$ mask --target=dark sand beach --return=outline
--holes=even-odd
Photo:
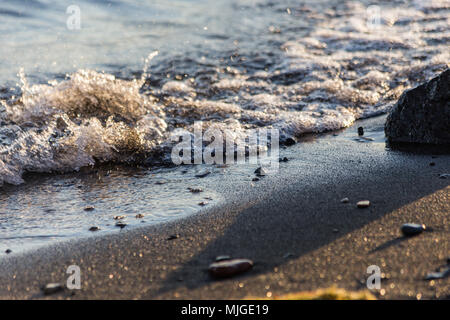
[[[290,161],[281,163],[279,172],[253,183],[250,176],[243,187],[236,188],[230,179],[223,178],[225,205],[206,207],[198,214],[169,223],[121,231],[115,234],[67,242],[16,255],[2,256],[0,263],[0,298],[6,299],[235,299],[272,296],[333,286],[351,290],[366,289],[367,266],[378,265],[382,272],[381,290],[371,291],[379,299],[450,299],[450,278],[430,281],[424,280],[427,274],[445,266],[450,255],[450,224],[449,179],[438,178],[440,174],[450,173],[450,156],[444,154],[416,153],[386,149],[383,130],[385,116],[360,121],[337,135],[308,136],[304,141],[284,151]],[[253,269],[239,276],[225,280],[214,280],[207,274],[208,265],[219,255],[228,255],[234,258],[247,258],[254,261]],[[45,297],[40,288],[47,283],[56,282],[66,283],[66,268],[73,263],[81,267],[82,290],[64,291]],[[411,238],[402,237],[399,226],[409,222],[424,224],[433,230]],[[372,142],[356,142],[358,126],[364,126],[367,137],[374,137]],[[356,208],[356,201],[371,200],[370,208],[362,209]],[[341,198],[349,197],[349,203],[341,203]],[[177,239],[167,240],[173,234],[179,235]]]

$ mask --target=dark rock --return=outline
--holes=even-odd
[[[11,253],[13,251],[10,249],[6,249],[5,252],[7,254]]]
[[[284,136],[284,135],[280,137],[280,142],[279,140],[280,145],[291,146],[296,144],[297,142],[296,138],[291,136]]]
[[[290,160],[286,157],[282,157],[284,158],[279,158],[279,162],[287,162]]]
[[[267,172],[267,170],[261,167],[257,168],[254,172],[258,177],[266,176]]]
[[[198,205],[203,206],[207,205],[209,203],[207,201],[203,201],[199,203],[198,204]]]
[[[93,226],[89,228],[89,232],[90,231],[94,232],[99,230],[99,227],[95,226]]]
[[[189,187],[188,190],[193,193],[198,193],[203,192],[203,189],[199,188],[197,188]]]
[[[47,284],[43,287],[42,288],[43,293],[46,295],[48,295],[56,293],[64,290],[64,286],[62,284],[58,283],[51,283]]]
[[[138,214],[135,216],[137,220],[138,219],[144,218],[144,214]]]
[[[171,235],[166,239],[169,240],[174,240],[179,238],[179,235],[177,234],[173,234],[175,235]]]
[[[358,127],[358,134],[359,136],[363,136],[364,135],[364,131],[363,127]]]
[[[401,232],[406,236],[412,236],[417,235],[423,232],[426,228],[426,226],[422,224],[423,225],[411,223],[406,223],[401,226]]]
[[[396,143],[411,143],[434,144],[441,144],[450,145],[450,69],[448,69],[438,76],[423,84],[413,89],[404,92],[388,116],[385,125],[385,132],[389,142]]]
[[[431,166],[435,166],[435,162],[430,162],[429,165]]]
[[[127,226],[127,224],[121,221],[119,221],[114,225],[116,226],[121,228],[121,229]]]
[[[232,259],[234,260],[229,260],[218,262],[212,263],[209,267],[209,272],[211,276],[218,278],[224,278],[231,277],[250,270],[253,266],[253,261],[246,259]]]
[[[339,202],[344,203],[349,203],[349,199],[347,197],[340,200],[342,201]]]
[[[92,206],[88,206],[84,208],[84,211],[92,211],[96,209]]]

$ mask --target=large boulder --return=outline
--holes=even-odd
[[[385,125],[385,133],[390,143],[411,143],[434,144],[441,144],[450,145],[450,69],[448,69],[438,76],[423,84],[413,89],[404,92],[388,116]]]

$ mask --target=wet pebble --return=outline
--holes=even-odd
[[[62,284],[58,283],[51,283],[47,284],[43,287],[42,288],[43,293],[46,295],[48,295],[56,293],[64,290],[64,286]]]
[[[260,179],[256,177],[251,180],[255,182],[260,180]]]
[[[206,171],[202,172],[198,174],[195,175],[195,177],[199,178],[203,178],[207,176],[212,172],[209,171]]]
[[[282,157],[284,158],[279,158],[279,162],[287,162],[290,160],[286,157]]]
[[[358,134],[359,136],[363,136],[364,134],[364,128],[362,127],[358,127]]]
[[[84,208],[84,211],[92,211],[96,209],[92,206],[88,206]]]
[[[207,205],[209,203],[207,201],[203,201],[199,203],[198,204],[198,205],[203,206]]]
[[[6,249],[5,252],[7,254],[11,253],[13,251],[10,249]]]
[[[189,186],[188,190],[193,193],[198,193],[203,192],[203,189],[200,188],[190,187]]]
[[[116,226],[121,228],[121,229],[127,226],[127,224],[122,221],[118,221],[115,225]]]
[[[260,167],[258,168],[253,172],[259,177],[261,177],[266,175],[267,174],[267,170],[264,168]]]
[[[144,215],[142,214],[137,214],[135,217],[138,219],[144,218]]]
[[[235,259],[231,260],[227,260],[213,263],[209,266],[209,272],[211,276],[218,278],[225,278],[234,276],[240,274],[249,270],[253,267],[253,261],[246,259]]]
[[[113,219],[116,220],[121,220],[125,218],[125,216],[121,215],[123,216],[114,216]]]
[[[340,202],[343,203],[349,203],[349,198],[343,198],[343,200],[342,198]]]
[[[423,224],[408,223],[401,225],[401,232],[402,232],[404,236],[412,236],[417,235],[423,232],[426,228],[427,227]]]
[[[99,227],[95,226],[93,226],[89,228],[89,232],[90,231],[94,232],[99,230]]]
[[[357,207],[360,208],[368,208],[370,205],[370,201],[368,200],[364,200],[357,202]]]
[[[177,234],[173,234],[175,235],[171,235],[166,239],[169,240],[174,240],[179,238],[179,235]]]

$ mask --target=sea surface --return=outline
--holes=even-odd
[[[193,132],[194,121],[202,121],[204,129],[215,128],[233,133],[236,140],[255,128],[277,128],[282,138],[299,137],[307,133],[327,132],[347,127],[358,120],[387,112],[404,90],[413,87],[446,69],[450,63],[450,0],[374,1],[169,0],[138,1],[134,0],[96,1],[2,0],[0,4],[0,183],[0,251],[12,248],[13,252],[63,239],[87,235],[89,226],[99,226],[101,231],[118,230],[112,217],[127,216],[129,225],[162,222],[197,211],[199,202],[220,200],[221,196],[212,190],[193,194],[186,187],[196,187],[192,181],[202,168],[166,168],[174,142],[171,137],[179,128]],[[146,218],[134,218],[141,213]],[[84,211],[91,205],[95,210]]]

